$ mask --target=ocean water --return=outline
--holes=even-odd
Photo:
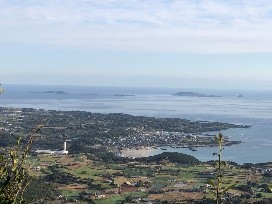
[[[230,129],[222,132],[228,136],[234,140],[242,140],[242,144],[225,148],[223,154],[223,159],[241,163],[249,162],[256,163],[272,161],[271,155],[272,151],[272,91],[216,90],[192,89],[148,88],[110,87],[92,87],[70,86],[45,86],[23,85],[3,85],[5,92],[0,97],[0,107],[29,107],[38,109],[53,110],[79,110],[92,112],[109,113],[126,113],[136,115],[163,117],[174,117],[195,120],[219,121],[240,124],[247,124],[252,126],[248,129]],[[168,147],[166,151],[177,151],[192,155],[203,161],[214,159],[212,153],[217,152],[217,148],[200,148],[195,152],[185,149],[175,149]],[[170,95],[179,91],[193,91],[199,93],[219,95],[223,97],[208,98],[202,97],[184,97]],[[41,92],[52,91],[64,91],[68,94],[61,94],[43,93]],[[152,152],[151,155],[157,154],[163,151],[158,149]],[[243,97],[238,97],[241,93]]]

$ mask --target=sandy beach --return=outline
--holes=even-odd
[[[131,148],[126,148],[121,150],[121,156],[124,157],[134,158],[143,157],[147,157],[154,151],[156,150],[152,147],[143,147],[141,148],[133,148],[129,149]]]

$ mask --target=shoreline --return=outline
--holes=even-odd
[[[164,152],[173,152],[174,149],[175,151],[174,152],[181,152],[177,150],[181,150],[182,148],[183,150],[188,151],[189,149],[190,153],[184,153],[187,154],[192,155],[193,152],[197,152],[199,149],[197,148],[205,148],[209,149],[210,148],[215,148],[219,146],[217,145],[201,145],[181,146],[174,146],[170,145],[168,146],[150,146],[148,147],[144,146],[128,148],[119,149],[119,156],[122,157],[132,158],[133,159],[138,158],[142,158],[156,155],[160,154]],[[233,143],[235,144],[226,144],[222,146],[224,147],[230,147],[236,145],[238,145],[242,143],[241,141],[237,142]]]

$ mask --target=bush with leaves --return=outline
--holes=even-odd
[[[24,153],[22,157],[21,156],[19,152],[19,139],[18,142],[17,147],[14,148],[9,150],[7,154],[4,154],[0,155],[0,203],[15,203],[22,200],[22,193],[27,183],[25,179],[25,174],[23,166],[25,166],[25,162]]]
[[[24,203],[23,199],[23,195],[26,188],[29,185],[30,181],[27,177],[26,171],[27,167],[27,156],[29,153],[33,140],[33,135],[39,132],[41,126],[39,126],[33,130],[31,136],[30,134],[29,140],[26,146],[22,147],[20,142],[21,140],[21,136],[17,141],[17,145],[6,150],[1,151],[4,152],[0,156],[0,203],[6,204],[13,203]]]
[[[21,137],[17,140],[17,144],[14,146],[9,148],[1,149],[0,160],[0,204],[6,204],[27,203],[23,199],[23,195],[26,188],[30,182],[27,178],[26,169],[27,163],[26,165],[27,156],[30,150],[33,140],[33,135],[40,131],[41,126],[37,126],[30,134],[28,142],[25,147],[22,147],[21,143]],[[0,91],[1,89],[0,95],[2,92],[1,83],[0,85]]]

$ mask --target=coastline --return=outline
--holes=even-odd
[[[78,128],[86,134],[96,135],[90,138],[90,142],[98,142],[96,141],[91,141],[92,138],[101,137],[102,144],[97,143],[106,147],[113,148],[121,151],[115,153],[120,156],[133,158],[153,156],[165,152],[179,152],[191,155],[203,161],[211,158],[217,145],[212,133],[201,132],[195,133],[171,132],[163,130],[163,128],[175,128],[176,125],[181,128],[186,127],[189,131],[196,126],[211,129],[232,126],[227,129],[222,131],[226,139],[233,138],[241,138],[236,141],[224,141],[225,146],[230,146],[234,144],[240,144],[244,137],[247,128],[230,128],[237,125],[217,122],[199,121],[194,122],[187,119],[173,118],[160,118],[141,116],[136,116],[120,113],[105,114],[101,113],[93,113],[81,111],[62,111],[27,108],[6,108],[2,107],[0,110],[8,120],[29,123],[28,121],[38,121],[43,118],[53,114],[52,122],[57,121],[65,121],[66,118],[73,118],[72,122],[68,123],[58,124],[58,126],[47,126],[52,131],[59,131],[60,127],[64,132],[66,131],[72,143],[80,138],[76,137]],[[52,145],[49,140],[54,138],[56,146],[63,143],[62,138],[56,138],[46,132],[44,136],[39,139],[43,141],[38,144],[38,148],[48,149],[52,149]],[[15,123],[14,127],[6,126],[6,134],[14,128],[16,130],[17,125]],[[78,123],[79,120],[82,125],[76,129],[74,125]],[[107,130],[102,132],[97,127],[103,128]],[[239,147],[234,153],[241,152]],[[120,135],[118,131],[124,133]],[[226,155],[233,155],[232,151],[231,153]],[[240,159],[236,155],[234,158]],[[89,128],[94,126],[96,129]],[[11,114],[14,117],[10,118]],[[228,159],[233,161],[233,158]],[[2,123],[6,125],[9,123]],[[120,124],[126,124],[125,126]],[[147,126],[144,124],[150,124]],[[233,131],[238,133],[237,135]],[[112,132],[112,127],[114,127]]]

